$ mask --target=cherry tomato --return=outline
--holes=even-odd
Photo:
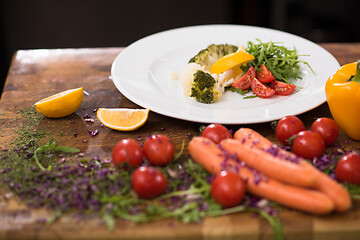
[[[275,132],[276,136],[279,141],[285,145],[290,145],[290,144],[287,140],[301,131],[305,130],[305,126],[304,124],[298,117],[289,115],[291,116],[286,116],[280,119],[277,124]]]
[[[210,124],[204,129],[201,135],[203,137],[205,137],[209,139],[218,144],[219,143],[224,139],[228,138],[232,138],[232,135],[228,129],[224,126],[220,124]]]
[[[311,131],[306,130],[298,133],[295,139],[294,139],[292,147],[293,147],[293,152],[297,155],[307,159],[312,159],[315,157],[320,157],[324,154],[325,150],[325,146],[324,141],[320,135],[316,133]]]
[[[143,161],[143,151],[139,143],[132,139],[124,139],[120,141],[114,146],[114,147],[112,151],[112,161],[115,166],[119,168],[120,168],[126,165],[130,165],[132,167],[136,167],[140,165]]]
[[[271,82],[276,79],[275,78],[273,75],[263,63],[260,67],[260,70],[256,72],[256,77],[259,81],[263,83],[267,83]]]
[[[254,78],[251,83],[251,88],[254,93],[255,94],[260,97],[263,98],[271,97],[271,96],[275,94],[275,90],[272,89],[268,86],[260,82],[258,79]]]
[[[175,148],[173,143],[170,138],[164,135],[159,134],[157,135],[152,135],[146,138],[145,142],[144,143],[144,154],[146,158],[151,164],[159,166],[163,166],[170,162],[173,158],[175,153]]]
[[[241,90],[245,90],[249,88],[251,85],[252,80],[255,78],[255,70],[253,66],[251,66],[245,74],[235,81],[232,85],[233,88],[240,88]]]
[[[243,179],[239,175],[234,172],[230,171],[223,171],[218,173],[214,179],[211,184],[211,194],[215,201],[224,207],[233,207],[239,204],[242,200],[244,196],[245,192],[245,183]]]
[[[318,133],[323,139],[325,143],[325,145],[329,145],[335,142],[339,134],[339,128],[335,121],[333,119],[327,118],[319,118],[313,122],[311,126],[311,130],[314,132]]]
[[[277,81],[272,81],[270,87],[275,90],[276,94],[279,95],[283,95],[283,96],[291,94],[294,90],[295,90],[296,86],[288,83]]]
[[[342,157],[337,164],[335,170],[336,178],[341,181],[350,183],[360,185],[360,157],[359,153],[355,152],[350,152]]]
[[[153,167],[147,166],[141,166],[132,173],[131,180],[132,188],[138,196],[140,198],[146,199],[150,199],[160,195],[166,190],[167,185],[167,181],[163,173],[159,170]]]

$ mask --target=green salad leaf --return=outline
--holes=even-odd
[[[299,59],[300,56],[310,56],[308,55],[298,55],[296,49],[290,49],[284,46],[278,45],[278,42],[272,42],[272,41],[264,43],[257,39],[257,43],[249,41],[245,50],[250,54],[254,55],[255,59],[242,69],[245,71],[251,66],[254,66],[255,70],[258,71],[263,63],[271,72],[278,81],[282,81],[288,83],[290,79],[301,79],[300,68],[300,63],[307,65],[314,74],[315,74],[309,64],[305,61]]]

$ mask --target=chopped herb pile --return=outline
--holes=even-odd
[[[202,167],[178,153],[170,164],[165,168],[159,168],[166,176],[169,182],[166,193],[152,200],[146,200],[138,199],[132,190],[130,182],[133,169],[119,170],[112,165],[110,159],[103,160],[98,157],[87,159],[80,157],[78,148],[60,146],[50,140],[44,142],[44,138],[48,133],[36,130],[39,117],[34,109],[20,110],[21,117],[17,120],[25,122],[26,117],[26,124],[20,124],[17,132],[19,136],[13,148],[3,149],[0,155],[0,178],[12,192],[16,193],[19,198],[29,206],[34,208],[43,207],[53,210],[56,214],[48,220],[49,224],[65,213],[72,213],[83,216],[98,216],[103,219],[109,229],[114,229],[116,218],[139,223],[168,218],[174,218],[186,223],[199,221],[206,216],[216,216],[244,211],[256,212],[260,216],[268,220],[275,231],[276,236],[282,236],[278,212],[269,202],[252,196],[247,195],[243,204],[232,208],[222,209],[220,205],[214,202],[210,194],[210,183],[213,176],[206,172]]]

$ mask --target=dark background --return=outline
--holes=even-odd
[[[106,47],[117,47],[126,46],[139,39],[153,33],[179,27],[208,24],[234,24],[251,25],[277,29],[298,35],[315,42],[360,42],[360,31],[357,26],[360,6],[360,1],[356,0],[256,0],[126,0],[0,0],[0,93],[2,88],[12,56],[18,49],[61,48]]]

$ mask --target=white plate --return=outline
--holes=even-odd
[[[143,107],[163,115],[185,120],[204,123],[243,124],[267,122],[279,119],[286,115],[297,115],[317,107],[326,101],[324,86],[327,80],[339,67],[337,60],[326,50],[314,43],[303,38],[287,33],[275,30],[257,27],[236,25],[206,25],[181,28],[162,32],[146,37],[135,42],[123,50],[114,60],[111,70],[112,78],[115,85],[122,94],[130,100]],[[299,58],[309,63],[316,75],[315,76],[307,66],[301,64],[302,79],[292,82],[303,88],[294,94],[287,96],[275,96],[265,99],[255,98],[243,100],[243,96],[232,92],[226,92],[218,102],[211,104],[204,104],[197,102],[192,98],[185,96],[179,80],[174,80],[169,77],[170,71],[179,73],[183,70],[189,59],[212,43],[221,44],[247,45],[248,41],[256,42],[256,38],[264,42],[273,41],[290,48],[296,48],[298,53],[309,55],[309,56]]]

